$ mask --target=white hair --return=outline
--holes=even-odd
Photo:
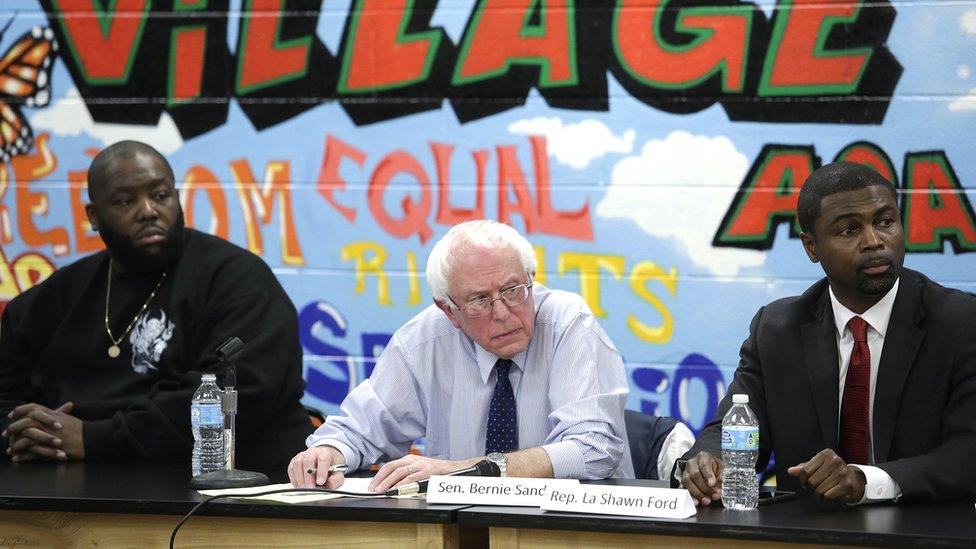
[[[426,278],[434,299],[438,301],[450,303],[448,296],[448,285],[455,266],[469,247],[490,247],[500,249],[510,249],[518,255],[522,267],[526,272],[534,274],[537,266],[537,259],[532,245],[513,228],[505,224],[490,220],[474,220],[455,225],[435,244],[428,257],[426,268]]]

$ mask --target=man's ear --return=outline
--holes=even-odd
[[[801,232],[800,237],[805,251],[811,262],[818,263],[819,259],[815,249],[815,241],[812,235],[806,232]]]
[[[434,299],[435,305],[442,310],[452,323],[453,327],[460,329],[461,327],[457,317],[457,311],[453,308],[451,304],[445,301]]]
[[[86,213],[89,223],[93,230],[97,231],[99,227],[98,226],[97,218],[95,208],[93,204],[89,203],[85,206]]]

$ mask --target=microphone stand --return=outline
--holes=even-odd
[[[224,417],[224,469],[200,474],[191,479],[190,488],[197,489],[217,489],[250,487],[270,484],[269,478],[262,473],[235,469],[236,420],[237,408],[236,369],[233,359],[243,349],[244,343],[237,337],[231,337],[218,347],[216,351],[220,362],[224,369],[224,386],[221,399],[221,406]]]

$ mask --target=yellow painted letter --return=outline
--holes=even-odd
[[[388,277],[383,268],[387,255],[385,248],[380,244],[372,242],[353,242],[341,248],[341,257],[343,261],[354,261],[356,276],[356,293],[361,294],[365,292],[366,280],[366,273],[373,273],[377,278],[377,299],[379,304],[385,306],[392,306],[389,294],[389,286]]]
[[[630,282],[632,290],[639,296],[651,304],[661,315],[662,321],[659,326],[650,326],[639,321],[635,315],[628,314],[627,325],[636,336],[642,340],[655,344],[663,344],[669,341],[673,334],[674,324],[672,314],[660,299],[646,288],[645,283],[650,280],[656,280],[661,282],[672,296],[676,295],[678,271],[674,266],[667,273],[653,261],[643,261],[635,265],[630,275]]]
[[[606,317],[607,313],[601,306],[600,299],[600,271],[601,267],[611,272],[616,280],[620,280],[623,274],[625,263],[624,257],[617,255],[606,255],[570,252],[560,253],[558,269],[560,276],[569,270],[578,269],[580,274],[581,295],[597,317]]]

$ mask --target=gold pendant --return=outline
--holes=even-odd
[[[120,349],[117,345],[113,345],[108,348],[108,356],[113,359],[118,357],[120,354]]]

